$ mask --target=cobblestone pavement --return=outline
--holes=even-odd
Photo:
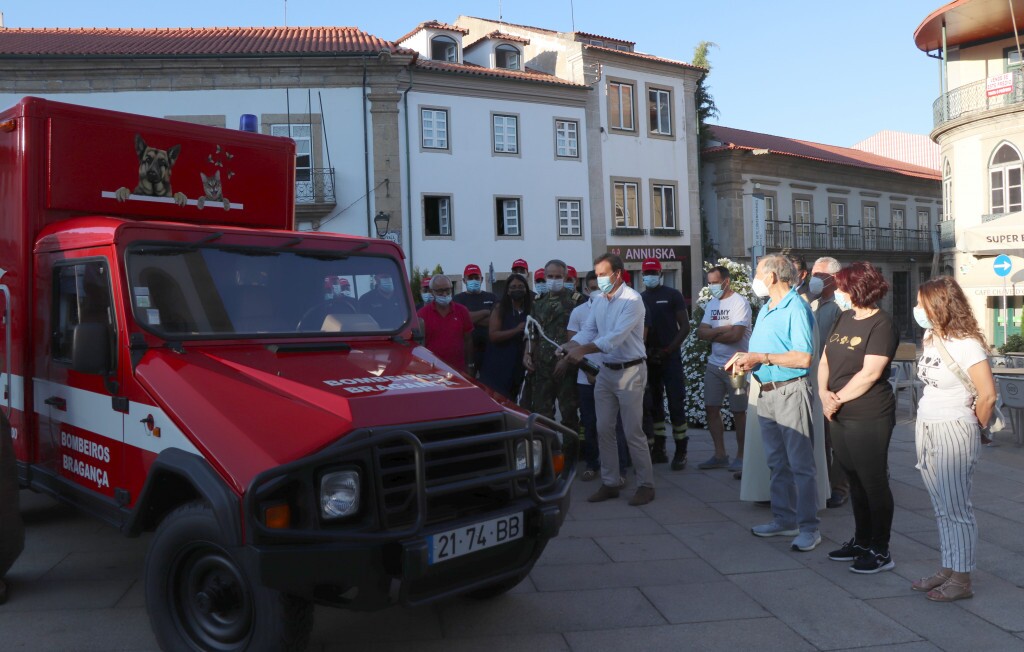
[[[781,650],[842,650],[921,652],[929,650],[1024,650],[1024,449],[1013,446],[1010,432],[999,433],[1000,447],[984,448],[973,491],[981,538],[974,599],[938,605],[909,590],[909,581],[931,573],[938,567],[938,539],[930,502],[913,461],[913,427],[904,405],[891,448],[891,474],[896,503],[892,550],[896,566],[892,572],[863,576],[847,572],[847,564],[828,561],[825,552],[853,534],[850,507],[822,511],[823,545],[809,554],[790,551],[788,540],[751,537],[748,527],[771,518],[767,508],[739,501],[739,484],[726,470],[670,472],[667,465],[658,465],[657,500],[641,509],[627,506],[625,497],[599,505],[584,502],[596,484],[578,482],[569,518],[527,581],[505,596],[486,602],[459,599],[430,607],[363,614],[318,608],[311,649],[327,651],[576,651]],[[11,601],[0,609],[0,647],[4,650],[156,650],[145,610],[140,577],[148,538],[124,539],[113,529],[38,495],[22,494],[28,533],[26,551],[11,572]],[[707,432],[693,431],[690,460],[704,459],[711,447]]]

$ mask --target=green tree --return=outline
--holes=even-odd
[[[711,47],[719,47],[714,42],[706,41],[701,41],[694,49],[692,64],[705,69],[697,84],[695,92],[695,100],[697,120],[698,142],[698,158],[697,162],[698,170],[698,188],[702,187],[703,176],[702,163],[702,152],[706,145],[709,134],[707,120],[719,117],[719,112],[707,84],[707,77],[712,67],[708,57],[708,53]],[[704,207],[702,202],[700,209],[702,232],[702,256],[704,260],[714,259],[717,255],[716,249],[709,235]]]

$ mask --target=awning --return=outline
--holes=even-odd
[[[973,227],[964,230],[958,248],[966,253],[995,255],[1012,251],[1019,251],[1024,250],[1024,213],[1018,213],[1001,218]]]

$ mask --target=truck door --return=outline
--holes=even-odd
[[[34,380],[35,408],[39,416],[39,460],[44,470],[51,471],[60,486],[70,482],[109,498],[115,498],[115,489],[123,486],[123,445],[124,413],[115,409],[113,398],[120,386],[116,356],[117,329],[109,260],[103,256],[74,258],[58,253],[40,255],[36,261],[39,294],[36,314],[42,326],[36,332],[46,360],[40,360],[41,377]]]

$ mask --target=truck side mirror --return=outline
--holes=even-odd
[[[99,375],[104,375],[110,372],[110,334],[106,324],[89,322],[76,325],[73,332],[72,357],[72,369],[80,373]]]

